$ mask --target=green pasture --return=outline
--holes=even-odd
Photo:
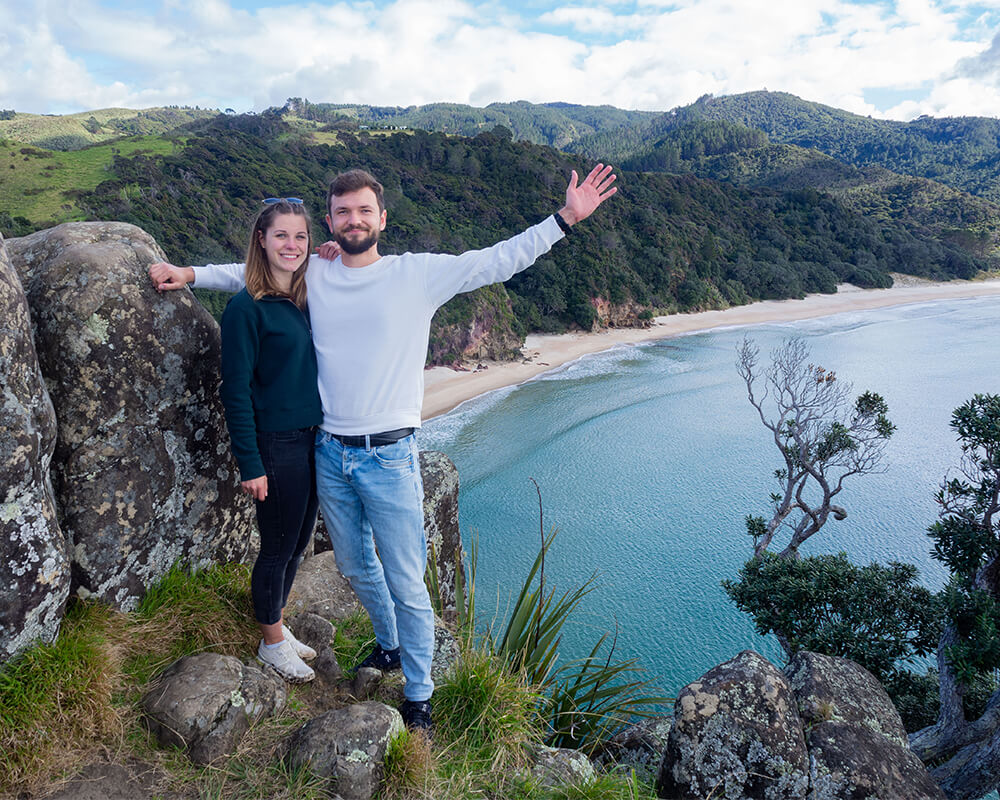
[[[112,176],[110,169],[114,156],[155,155],[170,155],[183,146],[183,140],[153,136],[130,138],[73,151],[51,151],[12,141],[0,141],[0,213],[6,212],[12,217],[24,217],[33,223],[47,225],[83,219],[84,215],[75,204],[74,195],[78,192],[89,191]]]

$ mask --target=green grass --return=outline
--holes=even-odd
[[[161,107],[140,110],[121,108],[108,108],[63,115],[44,115],[18,113],[10,120],[0,120],[0,138],[48,148],[58,144],[59,149],[70,149],[65,145],[85,146],[124,136],[160,135],[169,132],[186,123],[216,116],[218,112],[185,108],[165,108]]]
[[[307,770],[291,770],[282,758],[289,735],[310,717],[312,685],[291,688],[287,707],[279,714],[253,726],[232,756],[208,767],[194,766],[180,750],[161,750],[142,724],[139,702],[148,680],[177,657],[207,649],[249,659],[258,636],[249,598],[248,569],[243,565],[218,565],[206,570],[191,571],[176,567],[148,591],[136,612],[123,614],[97,604],[73,601],[55,643],[34,647],[0,667],[0,796],[36,793],[91,761],[107,758],[124,765],[138,761],[155,766],[163,776],[162,790],[201,800],[232,799],[321,800],[329,786]],[[534,784],[528,775],[526,745],[544,739],[540,694],[487,650],[469,647],[462,660],[440,681],[434,696],[435,732],[433,743],[421,734],[404,733],[390,744],[379,800],[546,800],[550,798],[646,800],[654,795],[627,776],[603,776],[587,787],[548,790]],[[368,616],[361,612],[337,624],[335,650],[344,667],[349,669],[374,641]]]
[[[119,615],[104,606],[72,603],[63,622],[61,633],[54,643],[35,646],[4,665],[0,673],[0,790],[29,781],[38,774],[72,761],[73,752],[92,740],[112,736],[118,727],[118,714],[111,700],[118,683],[118,655],[109,635]]]
[[[169,155],[181,147],[184,140],[149,136],[130,138],[73,151],[51,151],[9,141],[0,146],[0,214],[23,217],[35,225],[46,227],[68,221],[82,220],[86,217],[75,204],[74,193],[88,191],[111,177],[110,168],[116,155],[128,157],[139,154]]]
[[[126,675],[131,683],[140,686],[176,659],[189,654],[209,649],[215,652],[242,657],[255,650],[260,631],[254,620],[249,590],[249,567],[241,564],[226,564],[192,572],[176,566],[147,592],[131,620],[133,635],[145,644],[131,652],[124,665]]]

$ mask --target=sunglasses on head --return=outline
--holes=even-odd
[[[303,204],[303,200],[295,197],[289,197],[283,198],[271,197],[263,200],[262,202],[267,205],[272,205],[280,203],[299,204]]]

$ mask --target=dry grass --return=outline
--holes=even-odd
[[[122,689],[121,663],[124,655],[115,631],[123,616],[105,607],[81,604],[71,606],[57,642],[35,647],[5,665],[0,674],[0,793],[17,789],[38,789],[53,774],[70,767],[94,752],[101,742],[120,744],[127,724],[128,710],[114,704],[115,695]]]

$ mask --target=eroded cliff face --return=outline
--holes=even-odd
[[[48,472],[56,440],[56,416],[37,360],[27,300],[0,236],[0,417],[0,599],[0,662],[37,640],[51,641],[57,633],[70,589],[70,564],[66,540],[59,526]]]
[[[219,333],[217,325],[187,291],[157,295],[147,275],[148,265],[164,257],[152,237],[133,225],[99,222],[66,224],[8,242],[8,251],[31,307],[38,358],[56,410],[58,436],[52,466],[52,480],[73,568],[72,590],[80,596],[98,598],[124,610],[132,608],[148,586],[178,561],[194,565],[241,558],[251,534],[251,506],[238,494],[239,478],[232,459],[217,391],[219,371]]]
[[[648,312],[648,308],[632,301],[615,304],[604,298],[594,298],[590,301],[594,307],[596,314],[595,330],[607,327],[619,328],[624,327],[650,327],[651,319],[644,319],[642,315]]]
[[[485,287],[455,298],[435,316],[429,344],[428,363],[433,365],[453,363],[465,359],[513,360],[520,357],[519,350],[523,343],[523,336],[515,330],[515,320],[510,299],[502,284]]]

